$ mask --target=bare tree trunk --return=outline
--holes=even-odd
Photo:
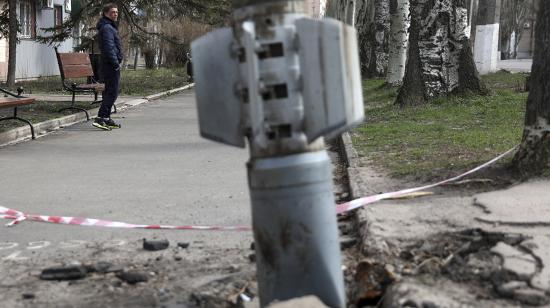
[[[389,54],[387,78],[387,83],[392,86],[399,86],[402,82],[405,71],[409,33],[410,18],[409,5],[409,0],[390,0],[390,8],[391,20],[389,46]]]
[[[513,163],[516,169],[525,177],[543,174],[547,174],[550,169],[550,80],[548,73],[550,70],[550,1],[540,1],[535,32],[535,45],[529,96],[528,95],[523,138],[520,147],[514,158]]]
[[[135,50],[134,61],[134,70],[137,70],[138,61],[139,53],[139,47],[135,47],[134,50]]]
[[[373,0],[360,0],[356,5],[356,11],[355,26],[357,30],[358,41],[360,62],[361,67],[361,71],[364,77],[369,66],[373,45],[371,31],[372,33],[372,27],[374,15],[374,11]]]
[[[9,0],[9,26],[8,49],[8,58],[9,56],[8,62],[7,83],[8,87],[15,87],[16,63],[17,39],[18,28],[17,13],[17,0]]]
[[[411,0],[411,22],[408,60],[403,85],[400,89],[396,103],[402,106],[422,104],[437,97],[456,92],[462,92],[466,91],[485,95],[486,90],[479,77],[473,59],[471,45],[467,33],[467,27],[468,15],[464,0],[439,0],[434,5],[432,0]]]
[[[388,39],[390,27],[389,8],[389,0],[374,0],[374,22],[372,26],[372,36],[370,39],[373,45],[371,49],[371,54],[365,77],[369,78],[374,77],[381,77],[385,75],[388,63]]]

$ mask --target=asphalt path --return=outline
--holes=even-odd
[[[247,150],[234,148],[202,139],[199,135],[194,95],[191,90],[170,97],[145,104],[112,116],[122,124],[122,129],[105,132],[92,127],[91,122],[74,125],[38,139],[0,148],[0,205],[33,214],[87,217],[141,224],[196,225],[250,225],[250,211],[245,164],[248,157]],[[122,245],[139,241],[143,238],[165,238],[174,243],[178,241],[199,242],[206,246],[225,248],[246,248],[252,240],[251,232],[186,231],[162,230],[127,230],[93,227],[57,225],[27,221],[11,228],[0,226],[0,261],[45,258],[68,247],[84,249],[91,243]]]

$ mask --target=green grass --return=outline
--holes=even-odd
[[[140,96],[144,96],[153,94],[184,86],[187,82],[187,75],[184,68],[174,68],[172,69],[163,68],[155,70],[126,70],[122,71],[120,86],[120,95]],[[42,77],[36,80],[19,82],[17,85],[22,86],[27,94],[47,93],[50,94],[70,94],[70,92],[64,91],[62,87],[61,79],[58,75],[53,77]],[[85,83],[86,79],[77,79],[73,82],[80,83]]]
[[[527,93],[521,93],[514,90],[518,84],[522,84],[525,76],[518,74],[508,74],[500,72],[482,77],[493,91],[491,96],[477,96],[441,98],[424,106],[403,108],[399,108],[393,104],[397,90],[383,87],[384,80],[366,80],[364,84],[366,118],[364,124],[352,131],[354,144],[360,153],[386,169],[393,176],[410,176],[423,180],[446,177],[486,161],[519,143],[521,138]]]
[[[187,82],[187,76],[184,68],[177,68],[169,69],[163,68],[155,70],[126,70],[122,72],[121,79],[121,91],[120,95],[145,96],[184,86]],[[74,113],[80,111],[69,110],[62,113],[56,112],[61,108],[69,106],[71,102],[54,102],[38,101],[31,105],[23,106],[18,108],[18,115],[23,118],[28,120],[32,123],[36,123],[60,117],[64,115]],[[19,82],[16,85],[25,88],[24,95],[41,94],[63,94],[67,95],[67,100],[70,100],[70,92],[64,91],[61,84],[61,80],[59,76],[53,77],[43,77],[36,80]],[[10,120],[8,121],[0,121],[0,133],[13,128],[25,125],[22,121]],[[87,109],[92,109],[98,107],[98,104],[91,105],[90,102],[76,102],[76,106]],[[11,116],[13,113],[13,108],[2,108],[0,111],[0,117]],[[73,82],[81,83],[85,83],[86,79],[78,79]],[[89,97],[92,94],[83,94]]]
[[[18,107],[18,116],[28,120],[32,123],[37,123],[74,113],[81,112],[83,111],[68,110],[61,113],[58,112],[59,109],[70,106],[70,102],[54,102],[38,101],[34,103],[35,104]],[[7,120],[5,121],[0,121],[0,133],[16,127],[27,125],[20,121],[14,120]],[[89,102],[76,102],[75,106],[89,110],[98,107],[99,104],[92,104]],[[13,116],[13,108],[2,108],[0,111],[0,117]]]

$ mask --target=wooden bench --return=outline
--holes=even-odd
[[[89,120],[89,114],[85,109],[74,106],[76,93],[94,93],[94,100],[91,104],[100,103],[103,101],[97,99],[99,92],[103,92],[105,88],[105,84],[97,82],[94,78],[94,74],[89,55],[86,53],[59,53],[57,48],[54,48],[56,53],[57,58],[62,82],[64,89],[72,93],[72,97],[71,106],[58,110],[60,111],[72,109],[82,111],[86,113],[87,120]],[[78,84],[74,82],[70,82],[70,79],[87,77],[88,83]],[[114,109],[116,113],[116,106],[113,105]]]
[[[4,93],[4,97],[0,97],[0,108],[8,108],[13,107],[14,109],[13,116],[4,117],[0,118],[0,121],[9,120],[18,120],[24,122],[30,126],[32,139],[36,139],[35,138],[34,128],[31,122],[25,119],[21,118],[17,115],[17,107],[21,106],[33,104],[36,99],[27,97],[21,96],[23,89],[18,87],[18,94],[15,94],[1,88],[0,87],[0,92]]]

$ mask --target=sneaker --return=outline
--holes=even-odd
[[[98,128],[104,130],[110,131],[111,129],[107,124],[105,120],[106,119],[101,118],[97,117],[92,124],[93,126]]]
[[[104,122],[108,128],[112,129],[116,129],[121,128],[121,125],[117,123],[110,118],[106,119],[104,119]]]

